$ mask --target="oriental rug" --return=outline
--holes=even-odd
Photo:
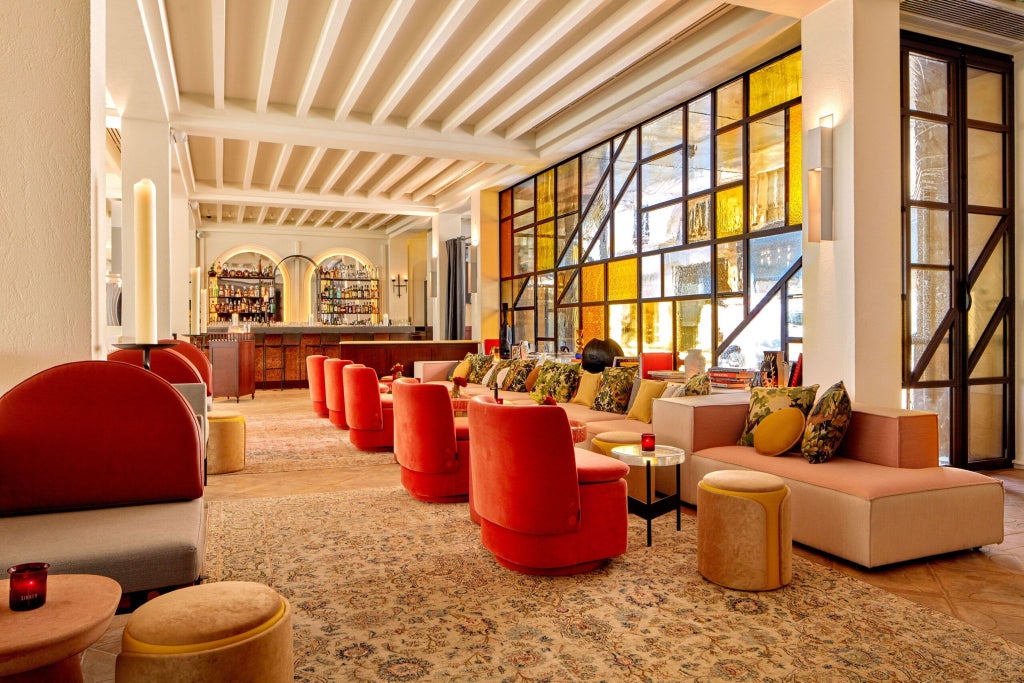
[[[349,681],[1024,681],[1024,648],[825,567],[794,557],[794,581],[780,590],[760,593],[733,591],[705,581],[696,571],[696,520],[684,516],[682,532],[676,532],[672,514],[655,520],[654,545],[646,548],[644,521],[630,516],[629,551],[597,571],[573,577],[546,578],[521,575],[500,567],[482,546],[465,504],[439,505],[413,501],[401,487],[322,494],[210,503],[206,563],[207,580],[252,580],[273,586],[289,599],[294,610],[296,681]]]

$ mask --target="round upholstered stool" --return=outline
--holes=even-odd
[[[245,464],[245,419],[241,413],[217,410],[209,412],[207,416],[208,431],[207,446],[207,470],[209,474],[216,474],[239,471],[243,469]]]
[[[289,603],[273,589],[261,584],[249,582],[219,582],[188,587],[162,595],[139,607],[129,618],[122,635],[122,650],[116,660],[116,680],[120,683],[160,683],[172,681],[257,681],[273,683],[293,680],[293,649],[292,616]]]
[[[792,546],[789,490],[782,479],[771,474],[742,470],[723,470],[709,473],[699,482],[697,508],[698,533],[697,548],[699,573],[711,581],[729,588],[755,591],[776,589],[791,581]]]
[[[611,450],[616,447],[622,445],[641,444],[641,433],[625,431],[610,431],[601,433],[591,439],[592,449],[612,458]],[[628,495],[641,501],[648,500],[647,493],[645,493],[646,473],[643,468],[631,467],[626,477]],[[654,490],[656,480],[652,477],[649,500],[653,500],[656,498]]]

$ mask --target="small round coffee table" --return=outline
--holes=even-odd
[[[652,520],[675,509],[677,518],[677,531],[681,529],[680,491],[681,481],[681,465],[685,460],[685,451],[671,446],[657,445],[654,451],[643,451],[639,443],[613,447],[610,452],[611,456],[632,467],[646,467],[646,500],[640,500],[631,496],[628,499],[628,511],[646,520],[647,524],[647,545],[652,546]],[[676,492],[652,501],[652,467],[675,466]]]
[[[83,681],[79,655],[102,635],[111,621],[121,597],[121,586],[108,577],[80,574],[66,575],[50,575],[47,580],[47,602],[38,609],[13,613],[8,606],[9,580],[0,581],[0,618],[4,631],[0,641],[0,683],[31,681]]]

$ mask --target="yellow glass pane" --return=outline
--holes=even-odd
[[[638,337],[637,304],[617,304],[608,306],[608,318],[609,338],[618,342],[626,355],[636,355],[638,351]]]
[[[554,268],[555,252],[555,239],[554,241],[555,228],[553,220],[538,226],[537,227],[537,271],[550,270]]]
[[[554,188],[555,176],[554,169],[551,169],[546,172],[537,176],[537,186],[536,209],[538,221],[550,218],[554,215]]]
[[[767,65],[751,73],[749,79],[749,114],[754,115],[774,106],[801,96],[802,64],[801,52],[797,51],[782,59]]]
[[[633,258],[619,261],[609,262],[608,267],[608,301],[633,299],[637,299],[637,260]]]
[[[673,315],[673,303],[669,301],[644,303],[642,311],[643,347],[645,351],[673,351],[673,330],[675,323]]]
[[[502,220],[500,227],[501,275],[503,278],[512,276],[513,249],[512,244],[512,224],[510,220]]]
[[[716,192],[716,237],[721,238],[742,234],[743,230],[743,217],[744,211],[743,190],[742,185],[728,189]]]
[[[593,339],[605,339],[604,327],[605,319],[605,310],[604,306],[599,305],[597,306],[586,306],[582,308],[582,315],[583,345]]]
[[[789,176],[788,225],[797,225],[802,223],[803,176],[802,171],[802,106],[798,104],[789,109],[789,147],[788,172]]]
[[[584,303],[589,302],[605,301],[604,264],[597,265],[589,266],[582,268],[582,300]]]

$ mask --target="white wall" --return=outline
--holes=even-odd
[[[412,294],[418,286],[411,276],[409,252],[410,235],[406,232],[389,240],[388,252],[389,270],[387,281],[381,283],[385,290],[385,310],[393,321],[402,321],[411,319],[413,311],[412,300]],[[400,297],[391,283],[391,277],[397,277],[408,278],[407,286],[401,289]]]
[[[180,177],[175,174],[172,184],[169,242],[170,252],[169,318],[170,332],[178,334],[179,338],[186,337],[189,332],[190,318],[190,269],[196,265],[196,240],[191,226],[192,220],[183,186],[179,189]]]

